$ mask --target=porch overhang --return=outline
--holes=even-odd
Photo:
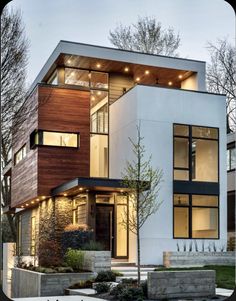
[[[121,192],[127,192],[130,190],[121,179],[117,179],[97,178],[85,178],[79,177],[67,182],[60,185],[56,187],[51,190],[51,194],[52,196],[61,195],[73,195],[86,191],[100,191]]]

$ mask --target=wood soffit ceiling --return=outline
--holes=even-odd
[[[63,66],[73,68],[79,68],[83,69],[94,70],[111,73],[116,73],[121,74],[132,77],[134,81],[138,78],[140,78],[140,83],[147,84],[168,84],[168,82],[172,82],[174,87],[180,87],[181,81],[187,78],[194,73],[191,71],[185,70],[181,70],[150,66],[138,64],[134,64],[126,62],[122,62],[118,61],[101,59],[87,57],[77,56],[73,55],[61,54],[57,60],[56,63],[57,66]],[[125,68],[129,68],[127,72],[125,72]],[[148,74],[145,74],[145,71],[148,71]],[[97,67],[99,63],[100,67]],[[181,76],[181,78],[178,77]]]

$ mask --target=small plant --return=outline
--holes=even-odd
[[[186,243],[184,240],[183,247],[183,251],[186,252],[187,248]]]
[[[101,251],[104,250],[104,246],[99,242],[92,240],[88,241],[90,242],[84,244],[81,248],[83,250],[97,251]]]
[[[65,258],[64,258],[67,265],[73,268],[73,270],[74,270],[78,271],[83,269],[84,261],[84,253],[81,251],[80,250],[68,249],[65,255]]]
[[[105,293],[109,292],[110,288],[111,285],[109,283],[105,282],[101,282],[97,284],[96,287],[96,291],[98,294]]]
[[[194,240],[195,250],[196,252],[200,251],[198,249],[198,245],[196,240]]]
[[[71,289],[77,289],[88,288],[92,288],[92,284],[95,282],[92,280],[87,280],[85,281],[81,281],[70,286],[68,287]]]
[[[95,280],[95,282],[115,282],[116,278],[116,273],[115,273],[112,271],[102,271],[100,272],[99,272]]]
[[[202,252],[205,252],[205,242],[206,241],[202,240]]]
[[[192,252],[193,248],[193,244],[192,240],[189,244],[189,252]]]
[[[178,240],[177,243],[177,252],[180,252],[180,248]]]
[[[118,296],[118,300],[121,301],[134,301],[132,300],[138,301],[142,301],[144,296],[143,291],[141,287],[126,287],[126,288],[122,290],[121,294]]]
[[[147,280],[146,280],[142,282],[141,283],[141,287],[143,291],[143,296],[144,294],[145,299],[148,299],[148,291],[147,284]]]
[[[61,266],[62,262],[61,251],[60,246],[57,241],[51,240],[44,240],[40,242],[39,254],[39,265],[44,267]]]

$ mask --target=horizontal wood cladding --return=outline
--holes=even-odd
[[[38,191],[39,195],[50,195],[51,189],[65,182],[77,177],[89,177],[89,172],[90,168],[89,164],[90,156],[90,92],[71,89],[51,87],[41,86],[39,89],[39,101],[38,124],[39,129],[45,130],[80,133],[80,148],[77,149],[62,147],[38,146]]]
[[[133,76],[125,76],[124,74],[116,73],[111,73],[109,77],[109,101],[111,105],[116,99],[117,99],[125,93],[124,88],[127,91],[134,86]]]
[[[37,171],[38,165],[37,154],[37,150],[30,150],[29,136],[32,131],[37,128],[38,122],[37,116],[38,106],[38,94],[36,89],[32,95],[27,99],[22,109],[18,113],[15,123],[12,140],[13,140],[12,155],[12,159],[13,163],[12,166],[11,189],[11,206],[14,207],[21,204],[26,200],[34,198],[37,196]],[[26,157],[21,160],[18,164],[14,165],[14,159],[16,152],[24,145],[26,145]]]

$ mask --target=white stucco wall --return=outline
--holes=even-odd
[[[205,241],[205,247],[214,241],[219,247],[226,243],[227,220],[226,185],[226,131],[225,108],[225,100],[224,96],[173,89],[144,86],[139,85],[135,87],[110,106],[110,140],[109,144],[110,166],[110,178],[120,178],[126,161],[132,159],[132,148],[127,137],[136,138],[136,125],[141,121],[141,134],[144,138],[147,156],[151,154],[153,167],[162,168],[164,175],[164,181],[161,186],[160,195],[160,200],[164,200],[158,212],[154,215],[150,217],[141,230],[141,258],[142,264],[162,264],[162,251],[177,251],[177,241],[182,247],[184,240],[173,239],[173,123],[179,123],[195,125],[219,127],[220,139],[219,147],[220,157],[220,240],[213,240]],[[129,249],[133,260],[135,252],[135,245],[131,244]],[[198,240],[199,249],[201,248],[202,240]]]

